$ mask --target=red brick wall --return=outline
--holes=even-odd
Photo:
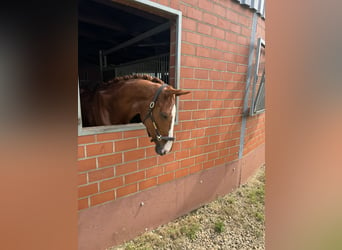
[[[157,156],[154,150],[154,144],[150,142],[145,130],[108,133],[79,137],[78,149],[79,193],[79,210],[84,209],[117,199],[193,173],[217,166],[238,159],[240,139],[243,99],[246,81],[247,65],[253,12],[249,9],[240,5],[236,1],[216,0],[154,0],[159,3],[183,11],[180,81],[179,87],[190,90],[191,94],[180,97],[178,110],[179,121],[175,128],[176,139],[172,152],[164,156]],[[248,119],[247,123],[244,153],[250,152],[258,145],[264,143],[264,113]],[[264,36],[264,21],[259,19],[258,32]]]

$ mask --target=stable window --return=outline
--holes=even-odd
[[[255,115],[261,113],[265,111],[265,41],[259,37],[258,42],[257,51],[256,64],[255,71],[253,79],[252,98],[251,106],[250,111],[250,115]]]
[[[78,102],[78,121],[79,135],[94,134],[98,133],[141,129],[145,127],[140,122],[120,125],[85,127],[82,124],[82,110],[80,94],[84,89],[93,90],[100,84],[115,77],[133,74],[147,74],[160,79],[176,88],[179,81],[180,56],[181,12],[165,6],[146,0],[133,0],[129,1],[119,0],[80,0],[78,8],[78,78],[79,95]]]

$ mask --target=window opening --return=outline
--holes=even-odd
[[[94,91],[102,83],[117,77],[132,74],[147,74],[160,79],[176,88],[179,76],[180,38],[181,12],[155,3],[141,0],[126,1],[116,0],[112,1],[104,0],[79,0],[78,35],[79,51],[78,55],[79,69],[79,95],[86,91]],[[139,119],[132,119],[132,124],[106,126],[86,127],[79,123],[79,135],[138,129],[144,128]],[[82,101],[79,96],[79,120],[82,119]]]
[[[252,116],[261,113],[265,111],[265,41],[259,37],[258,42],[257,51],[256,64],[253,83],[252,95],[252,99],[250,111],[250,115]]]

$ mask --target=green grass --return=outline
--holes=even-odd
[[[180,232],[187,237],[192,240],[196,238],[196,233],[199,232],[200,228],[200,225],[197,223],[190,223],[192,224],[182,226],[180,229]]]
[[[214,225],[214,228],[215,232],[220,233],[224,232],[225,227],[224,226],[224,222],[220,220],[217,220]]]

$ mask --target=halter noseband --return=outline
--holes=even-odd
[[[150,118],[152,122],[153,126],[155,130],[156,135],[156,139],[151,139],[151,143],[153,141],[159,141],[164,140],[169,141],[173,141],[176,139],[173,137],[164,136],[160,135],[160,134],[152,112],[154,108],[158,98],[164,88],[169,85],[164,83],[163,85],[159,87],[154,96],[154,97],[149,106],[149,108],[148,112],[143,121],[144,123],[147,118]]]

